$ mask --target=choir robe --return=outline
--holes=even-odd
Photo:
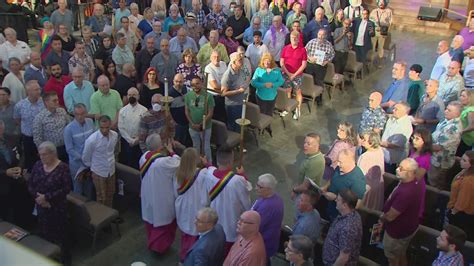
[[[142,178],[141,193],[142,219],[144,220],[148,239],[148,248],[159,253],[163,253],[167,251],[174,241],[176,232],[175,198],[174,187],[174,178],[176,170],[180,163],[180,157],[177,155],[158,158],[150,165],[148,170]],[[148,151],[140,158],[140,169],[144,165],[152,153]]]

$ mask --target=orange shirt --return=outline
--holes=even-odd
[[[474,215],[474,175],[465,175],[459,174],[461,175],[456,176],[451,185],[451,190],[450,199],[447,206],[450,209],[454,208],[459,211],[462,211],[470,215]]]

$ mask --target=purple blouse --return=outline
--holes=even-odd
[[[267,257],[271,257],[277,252],[279,244],[281,226],[282,224],[284,209],[284,204],[280,196],[276,193],[268,198],[258,198],[252,207],[252,210],[257,211],[261,217],[260,230],[259,230],[264,240],[266,253]]]
[[[201,68],[199,64],[193,64],[193,66],[189,67],[184,64],[186,63],[180,63],[176,69],[176,73],[180,73],[182,74],[184,78],[184,82],[185,86],[190,87],[191,87],[191,81],[193,78],[198,76],[202,78],[200,72],[201,74]]]
[[[234,39],[230,39],[225,37],[221,37],[219,40],[219,42],[223,44],[226,48],[227,52],[229,56],[233,53],[237,51],[237,49],[239,46],[240,45],[239,42]]]
[[[469,31],[469,29],[470,28],[466,27],[462,29],[459,34],[460,35],[464,38],[464,42],[462,46],[463,51],[464,50],[468,49],[472,46],[474,46],[474,31]]]

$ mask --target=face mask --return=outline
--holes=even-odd
[[[161,111],[161,105],[157,103],[153,104],[152,107],[153,111],[157,112]]]
[[[130,104],[132,104],[132,105],[136,103],[137,101],[138,100],[134,97],[129,97],[129,99],[128,99]]]
[[[230,8],[229,10],[232,15],[234,12],[234,8]]]

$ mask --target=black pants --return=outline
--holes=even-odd
[[[347,62],[348,52],[336,51],[335,54],[334,60],[335,72],[341,74],[343,74],[345,67]]]
[[[456,156],[462,157],[465,152],[469,150],[472,150],[472,146],[468,146],[462,139],[461,141],[456,152]]]
[[[120,138],[121,144],[121,150],[119,158],[120,163],[122,163],[133,168],[138,169],[139,169],[139,160],[142,154],[141,150],[138,144],[132,147],[129,144],[124,138]]]
[[[63,162],[68,163],[69,158],[64,145],[62,146],[60,146],[56,147],[57,151],[58,158]]]
[[[37,148],[33,140],[33,137],[24,135],[22,135],[22,139],[21,137],[23,147],[24,167],[26,169],[30,172],[35,162],[39,160]]]
[[[324,83],[324,79],[326,74],[327,69],[327,65],[325,66],[317,65],[319,64],[308,63],[306,68],[304,72],[313,76],[314,82],[314,84],[319,86],[323,87]]]
[[[474,241],[474,232],[473,228],[474,220],[474,215],[470,215],[465,213],[466,212],[459,211],[454,215],[450,212],[449,211],[448,217],[449,223],[458,227],[465,231],[467,235],[467,240],[470,241]]]
[[[360,46],[354,45],[354,49],[356,53],[356,58],[358,62],[365,63],[367,56],[367,51],[368,51],[366,47],[364,46]]]
[[[269,101],[260,99],[257,95],[256,97],[257,103],[260,108],[260,112],[267,115],[272,116],[273,116],[273,112],[275,105],[275,101],[276,99]]]

